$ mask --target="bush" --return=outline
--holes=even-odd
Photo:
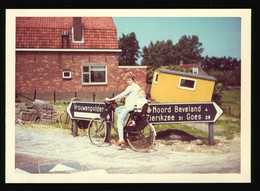
[[[213,94],[212,99],[217,105],[221,106],[222,104],[221,100],[223,93],[224,88],[222,84],[223,83],[217,83],[214,88],[214,90]]]
[[[146,80],[147,84],[152,84],[152,80],[154,71],[155,68],[154,68],[150,66],[148,66],[147,69],[146,76]]]
[[[226,71],[218,71],[210,70],[209,72],[208,70],[208,75],[211,76],[215,77],[217,79],[217,83],[221,83],[225,86],[240,86],[240,79],[241,75],[240,74],[240,70]]]

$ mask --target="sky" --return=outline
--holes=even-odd
[[[140,52],[144,46],[148,46],[151,42],[172,40],[173,44],[176,44],[183,35],[197,35],[204,49],[202,56],[208,55],[210,57],[214,56],[217,57],[229,57],[240,59],[241,57],[241,17],[113,17],[117,30],[118,38],[122,37],[122,33],[126,35],[134,32],[139,43]]]

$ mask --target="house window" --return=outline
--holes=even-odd
[[[99,65],[87,64],[83,64],[82,67],[82,84],[85,85],[98,85],[107,84],[107,69],[106,65]]]
[[[62,78],[65,79],[71,79],[71,70],[69,69],[63,69],[62,74]]]
[[[159,73],[155,72],[154,79],[154,83],[157,84],[159,75]]]
[[[194,74],[198,74],[198,68],[192,68],[192,70]]]
[[[184,89],[191,90],[195,90],[196,85],[196,81],[195,79],[185,78],[181,77],[180,80],[179,84],[179,88]]]

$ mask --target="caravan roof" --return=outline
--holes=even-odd
[[[165,73],[179,75],[190,77],[195,78],[205,79],[207,80],[216,81],[216,78],[215,78],[211,76],[207,76],[195,74],[184,72],[177,71],[160,68],[157,68],[160,72]]]

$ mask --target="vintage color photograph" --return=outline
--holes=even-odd
[[[244,19],[250,20],[250,10],[210,11],[204,9],[200,17],[198,10],[191,12],[183,10],[169,10],[157,17],[148,11],[134,10],[124,13],[112,12],[85,12],[65,14],[62,10],[55,13],[42,10],[37,14],[30,10],[19,11],[7,10],[7,25],[11,33],[6,36],[14,42],[6,46],[10,53],[8,57],[11,66],[6,68],[13,73],[7,73],[12,89],[6,93],[11,95],[10,100],[12,107],[9,124],[13,126],[7,133],[7,144],[13,144],[12,149],[8,149],[6,156],[13,162],[6,165],[8,182],[75,182],[112,182],[161,182],[250,182],[250,121],[245,120],[250,113],[245,108],[245,104],[250,104],[250,100],[244,100],[250,93],[250,50],[245,51],[245,47],[250,47],[251,42],[244,43],[250,36],[250,22],[246,23]],[[54,179],[50,177],[67,175],[74,178],[69,180],[61,178]],[[37,175],[49,175],[42,180]],[[114,179],[119,175],[124,178]],[[249,36],[245,36],[244,30]]]

